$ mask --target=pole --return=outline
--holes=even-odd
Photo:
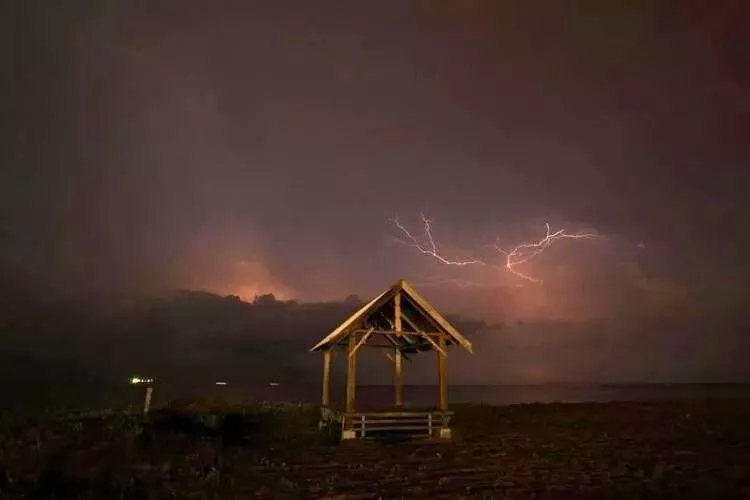
[[[399,407],[403,405],[403,391],[402,368],[402,354],[400,348],[396,347],[394,355],[394,400],[395,406]],[[401,336],[402,326],[401,295],[400,290],[394,297],[394,327],[397,338]]]
[[[356,371],[356,355],[355,351],[356,341],[356,334],[350,333],[348,341],[347,372],[346,401],[346,412],[354,412],[355,408]]]
[[[146,389],[145,397],[144,402],[144,406],[143,411],[144,415],[148,414],[151,404],[153,390],[153,386],[149,385]]]
[[[443,411],[447,410],[447,391],[446,356],[445,357],[446,341],[444,335],[441,335],[439,339],[439,345],[443,351],[436,351],[437,359],[439,390],[439,394],[438,403],[439,409]]]
[[[322,398],[321,402],[322,406],[330,406],[330,380],[331,358],[331,351],[326,349],[323,353],[323,377]]]

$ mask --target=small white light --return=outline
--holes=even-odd
[[[220,386],[226,386],[227,384],[227,382],[219,381],[218,380],[215,384],[215,385]]]
[[[130,384],[146,384],[151,383],[153,382],[153,378],[148,378],[132,377],[130,380]]]

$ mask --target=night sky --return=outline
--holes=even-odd
[[[641,377],[750,378],[739,356],[750,351],[744,306],[748,299],[750,235],[748,120],[750,116],[750,4],[745,1],[688,2],[338,1],[65,1],[4,0],[0,9],[0,254],[5,264],[66,293],[145,293],[181,287],[252,298],[261,292],[299,301],[342,300],[351,293],[367,298],[404,276],[442,310],[504,325],[501,348],[535,345],[537,360],[514,373],[531,378],[557,377],[584,357],[591,362],[575,376],[583,378],[616,365],[614,352],[630,345],[630,363],[642,358],[637,338],[651,338],[647,351],[664,351],[657,372],[638,371]],[[555,229],[597,232],[596,240],[559,241],[522,269],[544,281],[539,285],[487,266],[446,266],[398,242],[394,216],[422,237],[420,212],[433,218],[433,236],[448,257],[504,260],[486,246],[496,242],[505,248],[544,237],[545,221]],[[491,360],[478,356],[467,377],[479,378]],[[599,338],[604,332],[617,332],[617,344]],[[550,369],[557,352],[569,364]],[[461,288],[449,279],[467,280],[478,285]]]

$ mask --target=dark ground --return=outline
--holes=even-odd
[[[154,413],[143,426],[136,416],[118,413],[21,421],[5,418],[0,449],[0,488],[2,498],[390,498],[408,497],[441,498],[597,498],[750,498],[750,400],[728,400],[627,403],[550,404],[506,406],[457,406],[455,420],[456,439],[450,443],[410,443],[390,444],[367,442],[334,443],[317,432],[317,408],[295,405],[240,407],[221,402],[184,402]]]

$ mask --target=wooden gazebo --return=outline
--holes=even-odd
[[[472,345],[404,279],[400,281],[362,307],[310,350],[323,352],[322,425],[341,425],[341,439],[364,437],[382,431],[411,431],[431,437],[451,438],[450,423],[452,412],[448,411],[446,364],[448,346],[456,344],[472,353]],[[380,348],[393,364],[394,408],[384,408],[379,411],[357,412],[356,407],[356,363],[358,350],[363,347]],[[424,409],[403,409],[403,360],[423,351],[435,351],[437,360],[438,390],[436,407]],[[346,400],[343,406],[332,405],[330,386],[332,357],[336,351],[345,351],[347,362]]]

